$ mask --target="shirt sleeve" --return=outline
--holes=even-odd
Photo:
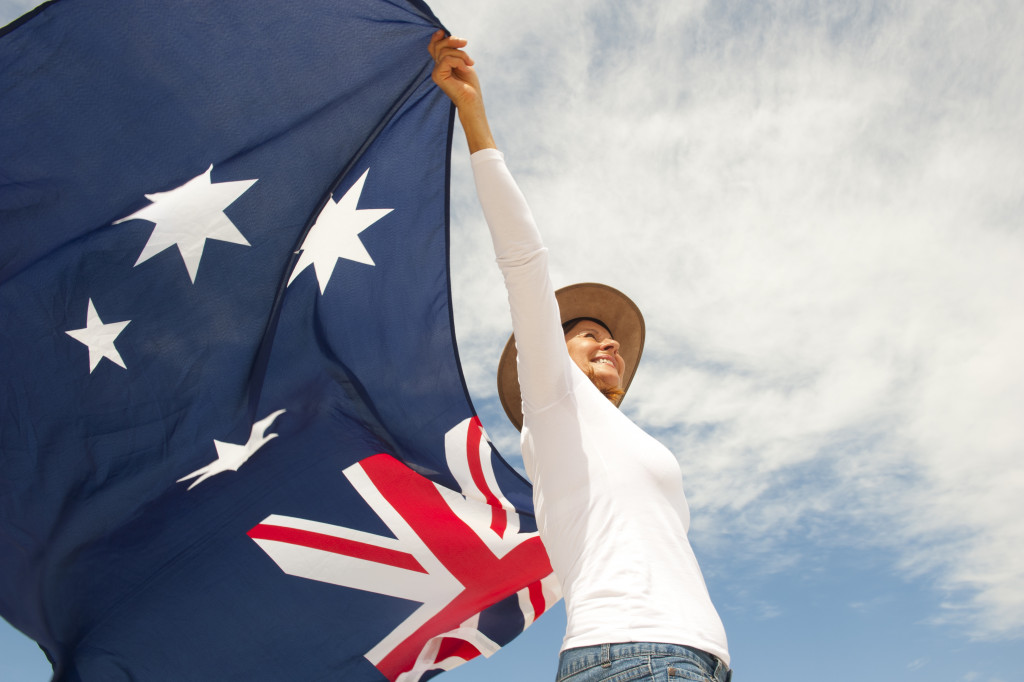
[[[559,311],[548,269],[548,255],[526,200],[506,167],[503,154],[495,149],[483,149],[470,156],[478,195],[490,231],[498,265],[503,275],[507,291],[518,355],[517,366],[523,400],[524,414],[541,410],[562,399],[571,389],[571,369],[574,365],[568,355],[560,322]]]

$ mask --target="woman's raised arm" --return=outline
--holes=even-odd
[[[466,40],[451,36],[447,37],[443,31],[439,30],[432,36],[428,49],[435,62],[432,79],[451,100],[456,107],[467,141],[470,153],[489,148],[496,148],[486,115],[478,76],[473,68],[474,62],[463,49],[468,44]]]

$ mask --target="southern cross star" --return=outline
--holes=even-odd
[[[338,259],[342,258],[373,266],[374,262],[357,235],[394,209],[356,209],[368,173],[368,169],[354,184],[337,203],[329,199],[300,247],[301,255],[288,282],[289,286],[300,273],[312,263],[317,278],[322,296],[332,275]]]
[[[194,283],[207,238],[248,246],[250,244],[223,211],[255,183],[257,179],[213,183],[211,178],[212,164],[207,171],[173,190],[145,195],[152,203],[132,214],[114,222],[117,224],[135,219],[147,220],[155,224],[153,231],[137,261],[136,266],[172,246],[177,246],[186,266],[190,279]]]
[[[189,486],[189,490],[205,480],[215,475],[229,470],[236,471],[259,449],[279,434],[266,432],[276,418],[286,410],[282,409],[274,412],[252,425],[250,436],[247,442],[243,444],[234,444],[213,440],[218,457],[211,463],[181,478],[178,483],[193,478],[197,479]]]
[[[117,337],[131,321],[129,320],[110,323],[103,323],[99,316],[91,299],[89,298],[86,327],[79,329],[66,331],[67,334],[88,347],[90,363],[90,375],[101,360],[105,357],[119,366],[126,369],[125,364],[114,344]]]

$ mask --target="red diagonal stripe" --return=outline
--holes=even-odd
[[[410,554],[369,544],[311,531],[273,525],[259,524],[247,533],[253,540],[262,539],[301,546],[374,562],[421,573],[427,573],[420,563]]]
[[[480,450],[480,445],[482,438],[482,430],[479,418],[474,416],[470,421],[467,433],[467,453],[470,472],[475,485],[484,494],[485,500],[492,510],[492,517],[491,528],[499,537],[503,537],[507,524],[506,514],[497,497],[489,488],[483,472]]]
[[[440,662],[451,657],[457,657],[467,661],[480,655],[481,652],[474,646],[466,641],[458,639],[445,637],[440,643],[438,653],[435,658],[435,662]]]
[[[530,584],[528,588],[528,593],[531,605],[534,611],[533,615],[534,621],[542,615],[546,607],[541,581],[537,581]]]

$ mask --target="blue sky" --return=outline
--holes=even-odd
[[[1024,224],[1024,43],[1024,11],[1018,2],[772,1],[491,3],[439,0],[430,4],[450,30],[470,40],[498,141],[533,208],[550,249],[555,285],[602,280],[630,294],[646,312],[649,337],[645,357],[623,409],[678,453],[693,516],[692,541],[727,631],[738,680],[1012,682],[1024,664],[1024,425],[1018,416],[1024,401]],[[459,346],[468,385],[490,436],[513,465],[521,467],[517,439],[497,405],[492,372],[509,327],[502,288],[473,191],[464,144],[456,140],[452,181],[453,287]],[[439,678],[451,681],[551,679],[565,620],[560,607],[488,661],[474,661]],[[0,628],[0,680],[48,680],[48,667],[35,646],[7,627]],[[0,22],[15,18],[31,4],[0,0]]]

